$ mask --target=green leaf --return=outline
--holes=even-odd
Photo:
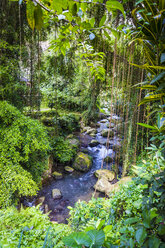
[[[72,6],[71,11],[72,15],[75,16],[76,16],[77,12],[77,4],[75,2]]]
[[[164,63],[165,61],[165,53],[162,53],[160,59],[160,63]]]
[[[112,225],[108,225],[106,226],[105,226],[103,230],[105,232],[103,233],[108,233],[112,230],[113,226]]]
[[[149,248],[154,248],[152,247],[156,248],[159,248],[160,242],[160,240],[156,237],[152,236],[154,237],[150,237],[148,242],[149,244]]]
[[[124,9],[122,4],[120,2],[112,0],[113,1],[108,1],[106,2],[106,6],[108,11],[116,10],[120,10],[124,16],[125,17]]]
[[[101,247],[103,244],[105,239],[105,235],[103,231],[104,230],[97,231],[99,230],[91,230],[87,232],[87,234],[92,242],[92,246],[93,248],[96,247],[94,248]]]
[[[126,219],[124,223],[125,225],[137,223],[139,220],[139,218],[137,217],[133,217],[135,218],[130,218]]]
[[[153,126],[147,124],[141,123],[136,123],[139,125],[150,129],[157,130],[157,128]]]
[[[29,1],[28,1],[26,5],[26,12],[28,23],[32,30],[34,30],[35,25],[35,21],[34,14],[35,6],[33,2]]]
[[[84,245],[88,247],[91,245],[91,241],[87,234],[83,233],[84,232],[81,232],[77,233],[73,233],[68,236],[63,238],[62,240],[64,243],[66,245],[70,247],[77,248],[82,247],[82,245]]]
[[[102,227],[105,223],[105,220],[98,219],[98,221],[96,223],[96,229],[98,229],[98,230],[102,228]]]
[[[43,14],[42,9],[38,4],[36,8],[35,6],[34,14],[35,24],[35,28],[36,26],[37,30],[41,30],[41,29],[43,25]]]
[[[111,40],[111,38],[107,31],[105,29],[104,31],[104,35],[108,38],[106,39]]]
[[[94,17],[90,19],[89,22],[91,25],[91,27],[94,27],[95,22],[95,18]]]
[[[151,84],[155,84],[154,83],[159,81],[160,80],[164,77],[165,77],[165,72],[161,72],[161,73],[157,75],[152,79]]]
[[[141,245],[142,245],[144,241],[147,236],[147,235],[146,231],[144,227],[141,228],[137,230],[135,235],[137,242]]]
[[[165,224],[160,224],[158,228],[158,234],[162,236],[165,235]]]
[[[104,15],[101,19],[99,23],[99,27],[102,27],[104,24],[106,20],[106,15]]]

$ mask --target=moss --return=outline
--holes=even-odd
[[[77,155],[77,156],[73,165],[73,167],[77,170],[83,171],[87,171],[91,168],[92,164],[92,158],[88,155],[81,152],[80,151]]]
[[[52,173],[52,176],[56,179],[61,179],[63,177],[62,173],[60,173],[56,171]]]

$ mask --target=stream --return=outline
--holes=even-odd
[[[113,138],[110,139],[109,144],[110,149],[106,149],[106,144],[107,138],[101,135],[101,131],[108,128],[107,126],[109,122],[109,116],[97,122],[97,129],[96,127],[97,132],[95,137],[92,137],[86,133],[80,133],[76,136],[80,141],[80,151],[84,152],[93,157],[93,164],[91,168],[88,172],[83,172],[75,171],[71,174],[63,173],[63,179],[55,180],[52,178],[48,185],[44,185],[40,191],[37,197],[45,196],[44,204],[46,204],[50,212],[49,216],[51,221],[55,221],[59,223],[67,223],[67,219],[69,216],[69,211],[68,206],[74,206],[78,200],[82,200],[89,201],[94,193],[94,188],[92,187],[96,184],[97,179],[94,174],[95,171],[101,168],[102,163],[103,159],[107,156],[114,158],[115,156],[115,152],[112,148],[116,145],[121,145],[121,139],[117,135],[115,130],[114,132],[115,134]],[[63,198],[54,200],[52,197],[52,190],[56,188],[61,191],[62,197]],[[94,139],[98,141],[98,145],[92,147],[88,144]],[[95,197],[104,197],[105,195],[96,191]],[[113,115],[112,119],[115,120],[120,118],[118,116]],[[28,202],[29,207],[30,206],[34,205],[34,199],[33,202]],[[112,162],[111,164],[108,164],[108,169],[111,169]],[[107,169],[107,164],[104,163],[103,167]],[[121,167],[119,167],[119,175],[121,172]]]

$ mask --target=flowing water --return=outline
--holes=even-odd
[[[64,172],[64,176],[61,180],[56,180],[52,179],[49,184],[44,186],[39,193],[38,197],[44,196],[45,198],[44,204],[48,204],[49,211],[51,211],[50,216],[49,214],[51,220],[54,221],[66,223],[67,221],[69,211],[67,207],[72,206],[79,200],[83,200],[87,201],[91,198],[94,193],[94,189],[93,187],[97,180],[97,179],[94,175],[95,171],[101,168],[102,162],[107,155],[113,158],[115,157],[115,153],[113,150],[113,146],[116,144],[120,144],[120,138],[118,138],[116,133],[110,141],[109,149],[106,149],[106,144],[107,138],[104,138],[101,134],[102,129],[108,129],[107,126],[109,122],[108,117],[103,124],[102,120],[98,122],[97,126],[101,125],[97,129],[96,137],[93,138],[86,134],[87,133],[77,135],[80,140],[81,146],[81,151],[84,151],[90,155],[93,159],[93,163],[92,167],[88,172],[84,173],[75,171],[71,174],[65,174]],[[55,200],[52,197],[52,189],[57,188],[62,192],[62,198]],[[96,139],[99,143],[96,147],[91,147],[89,144],[92,139]],[[95,197],[100,196],[105,196],[96,192]],[[118,119],[119,117],[113,115],[113,119]],[[111,163],[108,168],[111,169]],[[32,201],[31,205],[34,203]],[[108,165],[104,165],[104,167]]]

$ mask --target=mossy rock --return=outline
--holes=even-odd
[[[115,175],[114,171],[110,171],[106,169],[99,169],[101,170],[96,170],[95,172],[95,176],[99,178],[105,177],[108,181],[112,181],[115,177]]]
[[[84,153],[80,152],[77,155],[77,156],[74,162],[73,167],[74,168],[77,170],[83,171],[87,171],[91,168],[92,164],[92,158],[88,155]]]
[[[107,127],[108,129],[110,124],[110,128],[114,128],[115,126],[115,125],[112,121],[111,123],[107,123]]]
[[[68,139],[69,144],[73,147],[79,148],[78,147],[80,143],[78,139],[74,138],[70,139]]]
[[[94,147],[98,145],[100,143],[96,140],[92,140],[89,145],[92,147]]]
[[[109,163],[113,162],[113,158],[109,157],[111,156],[107,156],[104,158],[104,162]]]
[[[56,179],[62,179],[63,177],[62,173],[60,173],[56,171],[55,170],[52,174],[52,176]]]
[[[92,135],[92,134],[96,134],[97,132],[98,131],[94,128],[91,128],[87,130],[87,134]]]
[[[67,173],[71,173],[75,170],[73,168],[69,166],[65,166],[64,168]]]
[[[114,134],[113,130],[110,130],[109,132],[109,129],[103,129],[101,133],[101,134],[103,137],[107,137],[108,135],[108,131],[110,136],[111,137],[115,136],[114,135]]]

